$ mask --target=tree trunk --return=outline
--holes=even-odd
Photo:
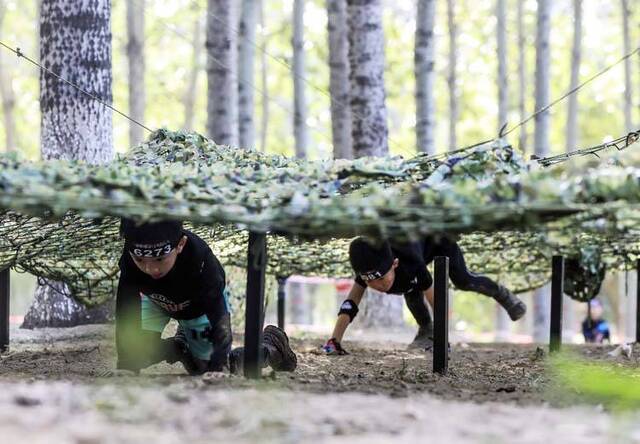
[[[575,89],[579,83],[579,76],[581,60],[582,21],[582,0],[574,0],[573,4],[574,8],[574,30],[571,69],[571,77],[569,90]],[[576,149],[578,144],[578,128],[577,123],[578,101],[576,92],[568,97],[567,127],[566,130],[566,148],[567,152]]]
[[[518,91],[519,121],[524,121],[526,117],[526,92],[528,83],[526,76],[526,42],[524,24],[524,4],[525,0],[518,0],[517,8],[518,48],[518,80],[519,86]],[[527,125],[525,124],[520,127],[518,145],[522,153],[525,154],[527,149]]]
[[[198,78],[201,68],[202,36],[202,25],[201,20],[198,16],[194,23],[191,68],[183,102],[184,106],[184,123],[183,128],[188,131],[193,131],[195,128],[195,107],[197,87]]]
[[[508,120],[509,102],[508,84],[507,45],[506,10],[506,0],[496,0],[496,11],[497,23],[496,28],[497,40],[496,45],[498,65],[497,77],[498,91],[498,104],[497,129],[496,134],[498,134],[503,126]],[[509,340],[510,320],[506,311],[496,303],[496,340],[501,342]]]
[[[631,65],[631,58],[627,58],[624,62],[625,79],[624,102],[625,131],[629,132],[634,131],[632,117],[632,106]],[[631,52],[629,21],[630,12],[628,0],[622,0],[623,36],[624,54],[627,54]]]
[[[335,159],[349,159],[353,158],[351,135],[352,128],[349,104],[349,53],[347,23],[347,0],[327,0],[329,55],[331,108],[333,154]]]
[[[416,82],[416,119],[417,147],[420,152],[431,154],[435,154],[435,105],[433,93],[433,88],[435,77],[435,40],[434,31],[436,12],[436,0],[418,0],[417,9],[414,62]]]
[[[384,33],[382,25],[382,0],[348,0],[349,53],[350,73],[350,102],[352,118],[352,144],[354,157],[371,156],[381,156],[388,153],[388,137],[387,114],[385,102],[384,69],[385,60],[384,53]]]
[[[258,0],[243,0],[240,24],[239,28],[238,72],[239,116],[239,146],[248,149],[255,149],[254,110],[254,91],[252,85],[254,84],[255,48]]]
[[[11,76],[9,72],[8,67],[5,63],[4,58],[4,50],[0,55],[0,94],[2,102],[2,106],[5,134],[5,151],[13,151],[17,150],[16,139],[15,106],[15,96],[11,82]],[[0,30],[3,23],[4,16],[6,11],[6,1],[0,1]]]
[[[261,56],[261,74],[262,98],[261,110],[262,108],[261,125],[261,129],[260,152],[266,152],[268,128],[269,120],[269,107],[268,84],[268,72],[267,49],[268,38],[265,32],[266,26],[264,10],[264,0],[259,0],[260,4],[260,22],[263,38]]]
[[[449,94],[449,149],[454,151],[457,147],[457,135],[456,131],[458,116],[457,77],[457,28],[455,20],[455,0],[447,0],[447,15],[449,38],[449,63],[447,79]]]
[[[206,37],[207,59],[208,98],[207,109],[207,133],[216,143],[233,146],[237,146],[238,141],[237,106],[237,87],[235,71],[237,67],[237,52],[236,35],[233,30],[235,19],[235,10],[232,0],[208,0],[208,7]]]
[[[129,113],[132,118],[140,122],[144,122],[146,97],[145,99],[145,85],[144,76],[145,70],[144,47],[144,2],[137,0],[127,0],[127,27],[128,39],[127,48],[128,70]],[[133,147],[144,140],[144,129],[133,122],[129,122],[129,145]]]
[[[81,2],[70,0],[44,0],[41,5],[41,21],[40,60],[45,67],[51,68],[62,77],[73,81],[86,91],[108,103],[112,103],[111,38],[111,9],[109,0],[88,0]],[[81,160],[90,163],[102,163],[113,159],[112,114],[108,108],[48,74],[40,72],[41,152],[43,159],[66,159]],[[51,326],[57,327],[104,321],[110,311],[108,306],[87,310],[66,296],[69,292],[62,283],[51,282],[37,287],[34,300],[24,320],[23,327],[28,328]],[[68,49],[83,48],[82,52]]]
[[[551,0],[538,0],[536,46],[535,107],[538,111],[549,104],[549,76],[550,44],[549,40],[550,32],[550,14]],[[549,285],[534,291],[534,342],[546,342],[548,338],[549,312]],[[549,138],[549,110],[537,115],[535,119],[534,144],[535,154],[542,157],[548,154]]]
[[[293,51],[293,61],[292,65],[294,85],[294,122],[295,156],[300,159],[305,158],[307,149],[307,106],[306,102],[304,78],[305,74],[304,35],[304,16],[305,0],[294,0],[293,9],[293,37],[292,41]]]

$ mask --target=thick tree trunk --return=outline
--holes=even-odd
[[[581,60],[582,21],[582,0],[574,0],[573,4],[574,8],[574,26],[571,71],[571,77],[569,90],[575,89],[579,83],[579,76]],[[568,103],[566,137],[566,148],[567,152],[576,149],[578,142],[578,128],[577,121],[578,103],[577,92],[569,96]]]
[[[207,59],[208,98],[207,109],[207,133],[218,144],[237,146],[238,142],[237,105],[237,87],[235,71],[237,67],[237,52],[236,35],[233,30],[236,22],[235,11],[232,0],[208,0],[208,7],[206,37]]]
[[[549,89],[550,33],[550,16],[551,0],[538,0],[536,46],[536,67],[535,90],[535,109],[539,110],[548,105],[550,93]],[[546,342],[548,338],[549,312],[549,285],[534,291],[534,341],[539,342]],[[548,154],[549,140],[549,120],[550,116],[548,110],[537,115],[535,119],[534,144],[535,154],[542,157]]]
[[[202,25],[201,20],[198,16],[194,23],[192,52],[191,65],[188,82],[183,101],[184,111],[184,122],[183,127],[185,130],[192,131],[195,129],[195,107],[198,77],[201,69],[202,37]]]
[[[347,19],[347,0],[327,0],[329,55],[330,80],[331,112],[333,154],[335,159],[349,159],[353,158],[351,134],[352,128],[349,104],[349,53]]]
[[[624,100],[624,108],[625,130],[629,132],[634,131],[632,117],[632,109],[631,62],[631,58],[627,58],[624,62],[625,81]],[[623,37],[624,55],[631,52],[630,34],[629,25],[629,18],[631,13],[629,9],[629,0],[621,0],[622,4]]]
[[[4,151],[13,151],[17,150],[16,137],[15,108],[15,96],[11,82],[11,75],[4,59],[5,54],[3,51],[0,55],[0,94],[2,102],[2,106],[5,136],[5,142]],[[1,29],[6,10],[6,1],[0,1],[0,29]]]
[[[265,23],[264,4],[265,0],[259,0],[259,4],[260,22],[263,38],[261,56],[261,73],[262,101],[261,108],[262,112],[261,121],[260,148],[260,152],[266,152],[268,127],[269,123],[269,107],[268,84],[268,70],[267,51],[268,37],[264,30],[266,29]]]
[[[384,53],[384,33],[382,25],[382,0],[348,0],[349,53],[350,71],[350,100],[352,119],[352,144],[354,157],[371,156],[380,156],[388,153],[388,137],[387,114],[385,102],[384,69],[385,60]]]
[[[416,83],[416,122],[417,144],[418,150],[424,153],[435,154],[435,104],[433,92],[433,88],[435,77],[435,38],[434,31],[436,12],[436,0],[418,0],[417,10],[414,60]]]
[[[258,0],[243,0],[240,24],[239,28],[238,65],[238,79],[239,109],[238,113],[239,123],[239,143],[240,147],[248,149],[255,149],[254,108],[254,90],[252,86],[254,84],[255,58],[255,47],[258,4]]]
[[[127,27],[128,39],[127,48],[128,70],[129,113],[132,118],[140,122],[144,122],[146,97],[145,96],[145,84],[144,77],[145,69],[144,46],[144,2],[137,0],[127,0]],[[130,121],[129,128],[129,145],[134,146],[144,140],[144,128]]]
[[[459,113],[458,108],[457,85],[457,28],[455,20],[455,0],[447,0],[447,15],[449,38],[449,52],[448,56],[449,62],[447,80],[449,92],[449,149],[454,151],[457,147],[457,134],[456,130],[458,117]]]
[[[304,33],[304,18],[305,0],[294,0],[293,11],[293,37],[292,41],[293,51],[293,61],[292,65],[294,86],[294,122],[295,156],[300,159],[306,157],[307,145],[307,109],[304,78],[305,74]]]
[[[41,5],[41,31],[40,60],[44,66],[52,69],[64,78],[72,80],[86,91],[108,103],[112,103],[111,36],[111,9],[109,0],[89,0],[82,2],[70,0],[44,0]],[[110,110],[67,84],[41,71],[40,78],[41,135],[41,152],[43,159],[72,159],[95,163],[107,162],[113,158],[112,115]],[[104,321],[110,309],[103,307],[88,311],[64,295],[69,293],[62,283],[49,282],[48,285],[39,285],[36,290],[35,299],[24,320],[23,327],[67,326]],[[69,49],[84,48],[79,51]]]
[[[517,39],[518,45],[518,101],[519,121],[524,121],[526,117],[526,94],[528,82],[526,76],[526,41],[524,25],[524,4],[525,0],[518,0],[517,7],[517,21],[518,35]],[[518,144],[519,148],[523,154],[527,151],[527,124],[520,126]]]

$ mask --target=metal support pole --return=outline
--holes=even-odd
[[[278,284],[277,301],[277,319],[278,327],[284,330],[285,328],[286,297],[286,287],[287,277],[278,277],[277,280]]]
[[[635,334],[636,339],[636,343],[640,343],[640,258],[636,263],[636,294],[636,336]]]
[[[263,356],[262,345],[262,337],[264,302],[265,278],[265,272],[267,260],[266,234],[250,232],[248,244],[246,301],[245,314],[244,377],[251,378],[259,378],[261,374]]]
[[[433,360],[433,372],[445,375],[448,369],[448,298],[449,264],[449,257],[439,256],[434,259],[434,337]]]
[[[564,274],[564,257],[555,255],[552,259],[552,275],[551,298],[550,331],[550,352],[555,352],[560,350],[562,339],[562,313]]]
[[[9,326],[10,320],[10,268],[5,269],[0,271],[0,353],[5,351],[9,348],[10,334]]]

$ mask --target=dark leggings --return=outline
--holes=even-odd
[[[424,246],[424,254],[425,264],[430,263],[437,256],[445,256],[449,257],[449,275],[451,280],[457,289],[464,291],[473,291],[491,297],[496,297],[499,293],[500,287],[496,282],[485,276],[472,273],[467,269],[463,254],[456,242],[449,240],[445,238],[441,238],[438,242],[434,242],[431,238],[426,240]],[[413,289],[403,295],[404,296],[407,306],[419,326],[426,326],[431,324],[432,320],[428,309],[424,301],[423,292],[417,289]]]

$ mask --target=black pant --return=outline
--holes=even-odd
[[[437,243],[431,238],[424,240],[423,251],[425,264],[431,263],[436,256],[445,256],[449,258],[449,275],[451,280],[457,289],[464,291],[473,291],[490,297],[494,297],[498,295],[500,290],[500,286],[488,277],[472,273],[467,269],[463,254],[456,242],[445,238],[440,238]],[[419,326],[428,326],[432,321],[429,311],[424,302],[423,292],[418,289],[413,289],[403,295],[404,296],[407,306],[415,319]]]

